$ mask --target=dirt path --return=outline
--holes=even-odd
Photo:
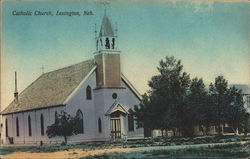
[[[62,151],[47,153],[41,153],[23,152],[17,152],[3,156],[3,159],[77,159],[81,157],[93,155],[99,155],[107,153],[118,152],[127,152],[132,150],[132,148],[111,148],[109,149],[91,150],[75,149],[71,149],[67,151]]]

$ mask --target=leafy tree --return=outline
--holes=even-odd
[[[247,135],[247,133],[250,132],[250,115],[247,111],[247,113],[245,113],[243,119],[244,117],[243,126],[243,130],[246,137]]]
[[[79,125],[79,123],[81,123],[79,118],[75,117],[74,118],[70,116],[70,115],[63,111],[62,110],[61,114],[58,114],[57,119],[53,125],[47,127],[46,135],[50,138],[57,136],[63,136],[65,141],[65,144],[67,144],[67,137],[70,136],[78,134],[81,132]]]
[[[244,124],[246,115],[246,111],[244,107],[243,99],[242,95],[241,90],[234,88],[236,87],[232,87],[228,89],[228,101],[231,103],[228,103],[227,108],[225,111],[226,117],[226,123],[230,126],[231,126],[235,134],[237,134],[237,129],[244,129]]]
[[[247,114],[243,104],[243,99],[242,95],[241,90],[237,89],[234,87],[228,88],[227,82],[224,78],[223,76],[219,76],[215,78],[215,82],[214,84],[210,84],[210,102],[212,109],[213,107],[214,120],[210,120],[212,124],[217,125],[219,135],[222,135],[222,126],[226,124],[228,124],[232,128],[236,135],[236,131],[239,127],[239,129],[244,129],[244,122]]]
[[[137,117],[135,118],[137,125],[137,127],[144,127],[144,135],[147,136],[151,136],[151,132],[150,131],[155,128],[156,128],[157,123],[153,120],[155,117],[156,116],[154,110],[153,112],[152,107],[150,103],[149,97],[146,93],[142,96],[142,100],[139,106],[137,105],[134,106],[134,115]]]
[[[210,103],[212,104],[211,107],[213,107],[214,113],[214,122],[217,127],[219,135],[222,135],[222,125],[225,125],[226,123],[226,115],[225,111],[229,102],[228,100],[227,93],[228,84],[226,80],[223,76],[219,76],[215,78],[215,83],[210,85],[209,91],[211,98],[210,98],[212,102]]]
[[[154,129],[159,129],[164,130],[171,129],[175,131],[176,129],[180,130],[183,125],[183,121],[181,117],[182,117],[185,112],[181,111],[185,103],[185,97],[190,83],[190,79],[187,73],[182,71],[183,67],[180,60],[177,60],[173,57],[166,57],[165,59],[160,61],[157,69],[160,75],[153,76],[149,82],[149,86],[151,87],[151,91],[150,91],[146,101],[142,101],[140,108],[137,112],[141,111],[142,117],[137,118],[146,124],[150,127]]]
[[[199,125],[204,135],[208,135],[208,132],[211,126],[217,126],[219,135],[222,135],[222,126],[227,124],[235,130],[239,128],[246,131],[248,129],[246,125],[248,116],[243,106],[242,96],[241,92],[235,88],[228,88],[227,80],[222,76],[215,77],[215,82],[210,84],[208,92],[206,89],[203,80],[198,78],[190,79],[189,74],[183,71],[183,66],[180,60],[177,60],[173,57],[167,57],[164,59],[160,60],[159,65],[157,68],[159,74],[152,77],[148,84],[151,90],[148,93],[143,95],[143,99],[139,106],[134,107],[137,123],[139,125],[144,126],[145,129],[149,130],[153,129],[168,130],[172,130],[175,136],[178,131],[184,136],[194,136],[194,127]]]
[[[207,104],[207,96],[208,98],[207,92],[205,88],[205,84],[204,84],[202,79],[200,78],[199,80],[196,76],[196,78],[192,79],[189,89],[189,92],[187,96],[186,107],[184,108],[185,112],[184,117],[183,115],[183,120],[185,124],[184,130],[183,130],[186,135],[187,133],[187,136],[193,136],[194,132],[194,130],[193,132],[195,126],[199,126],[203,131],[204,134],[205,132],[203,125],[208,125],[207,121],[208,121],[209,116],[208,115],[209,110]]]

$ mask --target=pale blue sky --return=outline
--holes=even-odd
[[[224,75],[229,81],[229,83],[241,83],[249,84],[249,26],[250,10],[248,2],[202,2],[204,3],[190,2],[143,1],[132,2],[124,1],[122,2],[112,2],[107,8],[107,13],[113,23],[117,22],[118,26],[118,37],[119,41],[118,46],[122,53],[122,71],[140,92],[143,93],[148,89],[147,82],[152,75],[156,74],[156,67],[160,59],[166,56],[174,56],[183,62],[185,71],[191,74],[192,77],[198,76],[203,78],[206,83],[213,82],[214,78],[219,75]],[[94,25],[97,24],[97,30],[99,31],[100,25],[104,10],[103,6],[97,2],[29,2],[3,1],[3,45],[2,90],[2,106],[5,107],[13,99],[14,83],[14,71],[18,72],[18,90],[20,92],[42,74],[40,67],[44,64],[45,72],[66,66],[92,58],[95,50],[95,44]],[[82,13],[85,10],[90,10],[95,14],[88,16],[78,16],[74,17],[64,16],[13,16],[11,12],[15,10],[18,11],[51,11],[55,14],[57,10],[62,11],[78,11]]]

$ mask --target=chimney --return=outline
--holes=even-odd
[[[14,96],[14,100],[17,105],[18,102],[18,97],[17,84],[17,73],[15,71],[15,89]]]

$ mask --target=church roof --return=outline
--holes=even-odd
[[[17,105],[13,100],[11,103],[6,109],[1,112],[1,114],[6,114],[20,112],[37,109],[42,109],[42,108],[58,106],[62,105],[67,98],[77,87],[80,83],[88,74],[91,70],[95,67],[94,60],[88,60],[80,63],[63,68],[50,72],[43,74],[20,93]]]
[[[113,28],[111,22],[107,16],[105,14],[102,21],[102,23],[99,36],[101,37],[102,36],[114,36],[114,33]]]

